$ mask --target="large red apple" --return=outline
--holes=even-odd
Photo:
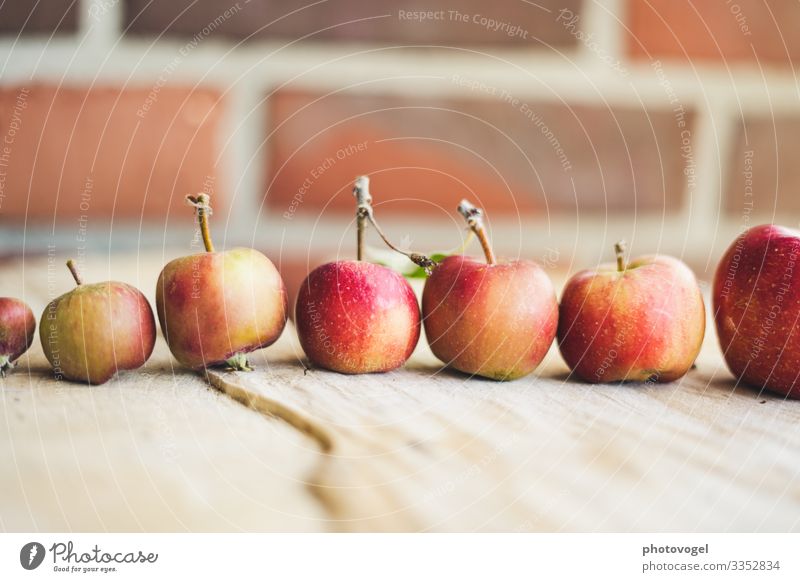
[[[45,355],[52,366],[56,377],[93,384],[104,384],[119,370],[130,370],[138,368],[146,362],[154,348],[156,331],[152,310],[146,298],[138,289],[125,283],[112,281],[93,284],[83,284],[73,262],[69,260],[68,265],[77,284],[73,290],[53,300],[45,309],[40,320],[40,338]]]
[[[215,252],[208,228],[209,198],[203,194],[196,197],[189,197],[190,203],[196,206],[206,252],[179,258],[168,263],[159,276],[156,289],[157,311],[161,327],[172,354],[183,365],[193,369],[199,369],[223,364],[236,370],[250,370],[247,353],[275,342],[284,328],[287,318],[287,295],[283,281],[273,263],[260,252],[249,248],[236,248],[223,252]]]
[[[625,265],[622,247],[617,245],[618,264],[608,264],[577,273],[566,284],[561,300],[558,339],[561,353],[573,373],[587,382],[645,381],[670,382],[682,377],[692,366],[700,350],[705,330],[705,315],[703,298],[693,273],[684,263],[672,257],[660,255],[642,256]]]
[[[482,220],[482,211],[466,201],[462,201],[459,210],[482,244],[487,261],[459,255],[446,258],[435,269],[425,284],[422,302],[424,324],[427,338],[434,355],[451,367],[463,372],[498,380],[512,380],[526,375],[533,371],[545,356],[555,336],[558,316],[558,305],[551,281],[542,268],[533,261],[523,260],[496,262]]]
[[[727,365],[736,377],[756,387],[766,389],[795,398],[800,398],[800,231],[774,225],[761,225],[750,229],[739,236],[726,252],[716,271],[713,292],[716,328]]]
[[[32,311],[26,303],[14,298],[0,297],[0,376],[4,376],[14,366],[17,359],[30,347],[34,334],[36,322]]]
[[[320,266],[310,273],[300,288],[296,306],[295,319],[299,338],[303,349],[311,362],[318,366],[338,372],[352,374],[390,371],[404,364],[414,350],[420,336],[420,316],[416,297],[408,282],[398,273],[382,266],[363,261],[337,261]]]

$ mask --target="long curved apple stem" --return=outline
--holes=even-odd
[[[374,216],[374,212],[372,206],[372,197],[369,191],[369,178],[366,176],[359,176],[356,180],[354,186],[353,193],[357,201],[357,219],[358,241],[357,255],[358,259],[362,261],[364,233],[367,220],[373,226],[385,244],[393,250],[405,256],[417,265],[422,267],[429,275],[437,263],[428,257],[418,253],[404,251],[392,244],[378,224]]]
[[[469,227],[475,234],[478,238],[482,247],[488,264],[496,264],[496,259],[490,244],[483,220],[483,211],[464,199],[458,206],[458,210],[466,220]]]
[[[209,252],[214,252],[214,246],[211,238],[208,217],[213,213],[210,204],[210,196],[205,193],[201,193],[195,196],[187,195],[186,199],[189,204],[196,208],[198,222],[206,251]]]
[[[69,259],[66,263],[66,265],[70,271],[77,285],[81,285],[83,283],[79,272],[75,263],[73,259]]]
[[[624,240],[616,242],[614,246],[616,256],[617,268],[619,272],[624,272],[627,266],[625,260],[626,244]]]

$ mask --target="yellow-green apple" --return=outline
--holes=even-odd
[[[246,354],[275,342],[285,327],[288,307],[286,290],[282,279],[272,262],[260,252],[250,248],[236,248],[222,252],[215,252],[209,231],[210,198],[206,193],[194,197],[188,195],[187,200],[196,210],[206,251],[173,260],[164,267],[157,281],[156,302],[160,325],[173,356],[184,366],[195,369],[221,365],[240,371],[251,370]]]
[[[156,333],[153,312],[147,300],[139,290],[129,284],[113,281],[91,284],[83,283],[74,263],[71,259],[67,264],[77,285],[74,289],[51,301],[45,309],[40,320],[40,338],[45,355],[53,367],[56,378],[95,384],[105,384],[118,370],[131,370],[141,367],[148,359],[153,351]]]
[[[789,397],[800,398],[800,231],[773,225],[762,225],[751,228],[740,235],[725,253],[716,271],[713,290],[715,322],[722,350],[728,367],[736,377],[756,387],[770,390]]]
[[[562,294],[558,332],[559,347],[566,363],[576,376],[588,382],[646,381],[669,382],[681,378],[692,367],[701,347],[705,329],[705,313],[702,295],[692,271],[679,259],[663,255],[651,255],[639,257],[625,264],[623,243],[617,243],[617,263],[600,265],[597,269],[579,272],[568,281]]]
[[[24,302],[14,298],[0,297],[0,376],[4,376],[15,365],[15,361],[30,347],[33,337],[36,323],[31,308]]]
[[[558,306],[553,286],[546,272],[535,262],[528,260],[496,261],[483,225],[481,210],[463,200],[458,208],[480,240],[487,261],[460,255],[447,257],[435,268],[425,284],[422,301],[423,320],[427,338],[433,353],[446,364],[460,371],[497,380],[513,380],[531,373],[543,359],[554,339],[558,317]]]
[[[403,365],[414,350],[420,336],[420,314],[416,297],[409,283],[398,273],[383,266],[363,261],[364,230],[367,220],[373,225],[387,244],[393,248],[374,220],[368,177],[362,176],[357,179],[353,192],[357,202],[357,225],[358,229],[357,260],[341,260],[325,264],[313,270],[307,277],[299,290],[295,311],[295,320],[301,345],[310,361],[317,366],[342,373],[354,374],[390,371]]]

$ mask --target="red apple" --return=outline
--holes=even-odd
[[[303,349],[311,362],[320,367],[343,373],[353,374],[390,371],[403,365],[415,348],[420,335],[420,316],[416,297],[410,285],[400,274],[385,267],[363,261],[337,261],[320,266],[310,273],[300,288],[296,306],[295,319],[299,338]]]
[[[160,325],[173,356],[183,365],[193,369],[199,369],[223,364],[236,370],[251,370],[246,354],[275,342],[285,327],[287,316],[287,295],[283,281],[273,263],[260,252],[249,248],[236,248],[223,252],[215,252],[208,228],[209,196],[203,194],[186,198],[196,206],[206,252],[179,258],[168,263],[159,276],[156,289],[157,309]]]
[[[14,298],[0,297],[0,376],[4,376],[13,367],[16,360],[30,347],[34,334],[36,322],[31,309],[25,302]]]
[[[423,319],[427,338],[434,355],[448,365],[463,372],[498,380],[512,380],[530,374],[544,358],[555,336],[558,317],[558,306],[552,283],[543,269],[533,261],[521,260],[489,264],[473,258],[459,255],[445,258],[426,282],[422,299]]]
[[[751,228],[739,236],[725,253],[716,271],[713,290],[715,321],[720,343],[727,365],[736,377],[754,386],[794,398],[800,398],[800,231],[774,225],[762,225]]]
[[[570,369],[580,378],[589,382],[645,381],[668,382],[681,378],[692,366],[700,350],[705,330],[705,315],[702,295],[693,273],[683,262],[669,256],[657,255],[642,256],[625,265],[622,246],[617,244],[617,264],[600,265],[597,269],[579,272],[568,281],[562,295],[558,333],[560,351]]]
[[[76,288],[52,301],[45,309],[40,320],[40,338],[45,355],[54,369],[56,377],[93,384],[104,384],[119,370],[131,370],[141,367],[151,355],[155,341],[155,322],[149,302],[138,289],[125,283],[112,281],[93,284],[83,284],[72,261],[67,262],[77,284]]]
[[[552,283],[543,269],[533,261],[521,260],[496,262],[482,222],[482,212],[466,201],[462,201],[458,209],[481,241],[487,262],[460,255],[446,258],[435,269],[425,284],[422,301],[423,320],[427,338],[434,355],[448,365],[460,371],[497,380],[512,380],[530,374],[544,358],[555,336],[558,316],[558,306]]]
[[[357,201],[357,261],[343,260],[322,265],[311,272],[300,287],[295,310],[295,321],[300,342],[310,361],[317,366],[342,373],[354,374],[390,371],[403,365],[414,350],[420,334],[420,315],[416,297],[410,285],[400,274],[385,267],[363,261],[365,231],[367,224],[371,224],[390,248],[407,256],[423,267],[433,264],[427,257],[402,251],[390,243],[375,220],[367,175],[356,178],[353,193]]]

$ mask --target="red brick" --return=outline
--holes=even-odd
[[[800,4],[795,0],[736,0],[730,1],[662,0],[631,0],[629,4],[629,25],[631,32],[626,39],[630,54],[634,57],[656,59],[702,59],[718,61],[756,61],[788,66],[800,57]]]
[[[538,125],[522,112],[524,100],[515,106],[497,99],[475,99],[409,98],[338,94],[318,99],[321,95],[282,90],[271,97],[269,116],[275,133],[268,139],[268,166],[271,170],[267,187],[267,205],[278,214],[297,212],[312,216],[325,212],[353,214],[352,183],[356,174],[370,174],[376,202],[391,202],[391,213],[417,217],[420,213],[451,215],[463,196],[474,200],[492,213],[607,211],[668,212],[681,207],[685,186],[680,131],[671,112],[621,108],[613,110],[590,106],[572,107],[531,101],[527,109],[539,116],[543,125]],[[336,153],[359,142],[367,144],[363,150],[339,159]],[[327,160],[333,161],[317,178],[312,173]],[[560,154],[544,131],[550,131],[564,152]],[[686,117],[690,129],[694,116],[690,111]]]
[[[762,222],[773,222],[796,227],[800,213],[800,166],[796,163],[797,152],[800,147],[800,117],[773,117],[766,116],[748,119],[740,124],[729,166],[729,172],[725,190],[725,209],[732,218],[739,217],[743,222],[751,216]]]
[[[563,47],[574,46],[577,40],[563,25],[555,21],[557,11],[565,7],[579,16],[583,0],[539,0],[529,3],[513,1],[487,3],[482,0],[463,0],[457,3],[425,0],[388,1],[338,0],[314,4],[298,11],[302,5],[292,0],[256,0],[237,2],[226,0],[172,0],[168,2],[153,2],[149,0],[126,0],[125,25],[131,34],[188,37],[226,36],[236,38],[262,38],[329,40],[384,42],[393,44],[450,45],[468,44],[509,45],[527,48],[545,43],[551,46]],[[442,18],[419,21],[400,16],[401,9],[404,13],[440,11]],[[497,30],[492,30],[482,22],[483,17],[500,23]],[[450,15],[451,10],[466,16],[466,23]]]
[[[0,3],[0,34],[11,34],[15,35],[41,33],[71,33],[77,31],[77,21],[79,2],[75,0],[45,0],[31,1],[8,0]]]
[[[0,143],[0,156],[5,152],[5,165],[0,160],[0,221],[8,223],[25,219],[47,223],[87,215],[93,217],[116,217],[126,220],[161,217],[176,210],[185,212],[182,199],[185,194],[204,190],[205,184],[217,181],[215,142],[221,107],[218,93],[214,91],[164,87],[153,97],[150,87],[127,90],[112,88],[79,89],[37,85],[29,87],[3,88],[0,92],[0,139],[11,139],[11,143]]]

